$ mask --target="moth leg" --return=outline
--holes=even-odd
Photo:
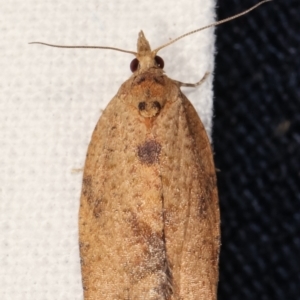
[[[184,86],[185,87],[196,87],[200,85],[205,81],[209,74],[209,72],[206,72],[202,78],[200,79],[201,80],[195,83],[184,83],[176,80],[172,80],[180,87]]]

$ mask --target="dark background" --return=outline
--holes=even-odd
[[[216,166],[220,171],[218,175],[218,182],[221,212],[222,243],[220,261],[219,300],[268,300],[291,300],[300,299],[300,0],[276,0],[262,5],[258,9],[243,17],[220,26],[216,28],[217,39],[216,43],[217,51],[214,87],[215,93],[214,131],[213,136]],[[242,11],[258,2],[254,0],[218,1],[217,15],[219,20]]]

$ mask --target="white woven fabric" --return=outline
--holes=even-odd
[[[81,186],[82,172],[73,173],[73,169],[82,168],[91,134],[101,112],[116,93],[119,87],[130,75],[129,65],[133,57],[129,54],[105,50],[69,50],[27,44],[32,41],[40,41],[65,45],[106,45],[135,51],[138,32],[142,29],[153,48],[191,30],[211,23],[214,19],[215,0],[195,0],[183,1],[151,0],[128,1],[112,0],[75,1],[59,0],[43,1],[1,0],[0,23],[0,158],[0,300],[83,300],[82,292],[78,243],[78,222],[77,218]],[[212,110],[212,77],[214,53],[214,39],[213,28],[184,39],[160,52],[165,61],[165,71],[169,77],[185,82],[197,82],[207,70],[212,74],[201,87],[184,90],[199,112],[210,133]]]

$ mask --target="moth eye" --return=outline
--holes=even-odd
[[[155,58],[154,58],[156,63],[159,68],[163,69],[164,65],[164,60],[159,56],[155,56]]]
[[[132,60],[130,64],[130,68],[132,72],[134,72],[138,69],[139,63],[138,59],[136,58]]]

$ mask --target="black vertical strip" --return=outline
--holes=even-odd
[[[274,0],[241,18],[220,26],[216,29],[217,39],[216,43],[217,51],[214,87],[215,91],[215,112],[213,136],[216,166],[220,171],[218,177],[222,224],[222,242],[220,268],[219,300],[275,300],[300,299],[299,287],[300,277],[300,53],[300,0]],[[219,20],[235,14],[259,2],[253,0],[223,0],[218,2],[217,16]]]

